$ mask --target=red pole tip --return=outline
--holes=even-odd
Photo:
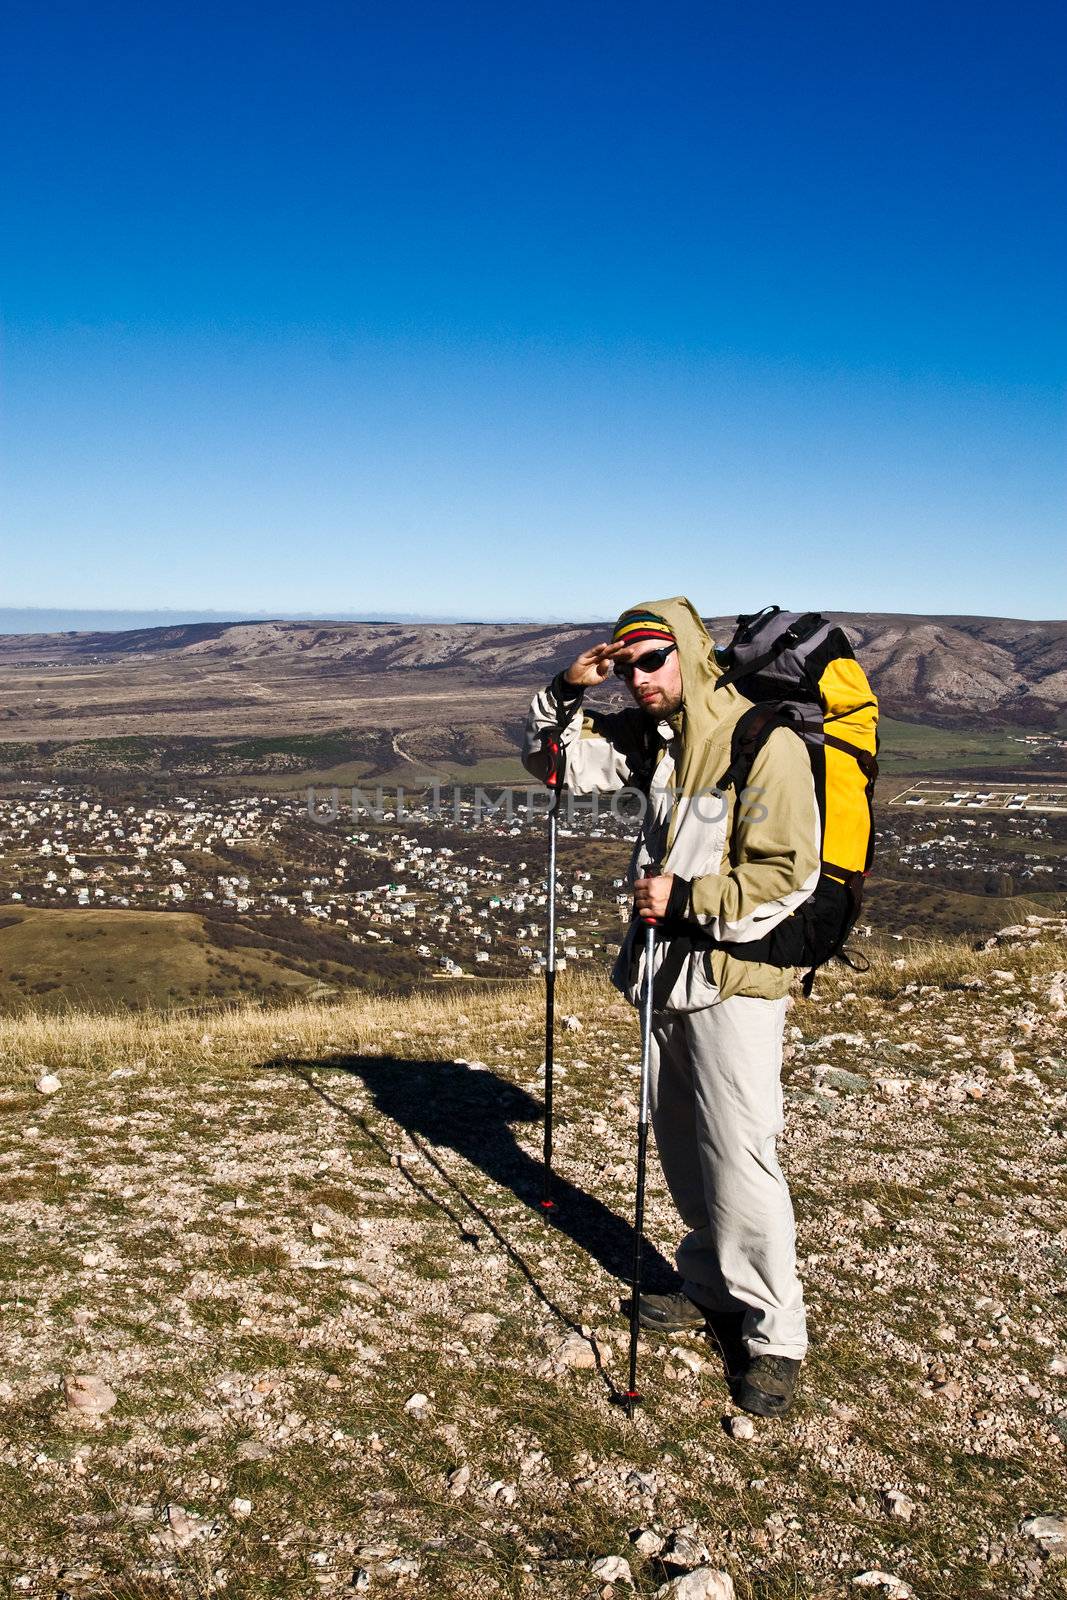
[[[633,1390],[635,1391],[626,1391],[624,1394],[624,1398],[630,1402],[639,1402],[642,1400],[642,1396],[639,1391]]]
[[[542,1200],[540,1203],[542,1209],[547,1210],[555,1209],[555,1202],[552,1200]]]

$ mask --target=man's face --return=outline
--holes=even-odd
[[[683,704],[683,690],[680,663],[677,648],[672,649],[657,669],[649,670],[633,664],[655,652],[656,647],[646,642],[633,645],[619,655],[616,662],[620,666],[633,666],[632,676],[628,677],[629,689],[635,701],[641,709],[658,720],[662,720],[676,713]]]

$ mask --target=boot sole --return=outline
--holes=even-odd
[[[647,1332],[667,1334],[687,1332],[696,1333],[703,1332],[707,1325],[706,1321],[669,1322],[656,1320],[646,1320],[639,1315],[638,1321],[641,1328]]]

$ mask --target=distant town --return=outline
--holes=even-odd
[[[110,795],[77,786],[25,783],[0,796],[0,902],[9,913],[190,913],[185,922],[218,951],[222,978],[234,951],[278,953],[303,982],[327,992],[355,984],[385,989],[454,980],[515,978],[543,971],[547,927],[544,807],[516,788],[508,808],[486,809],[483,790],[407,795],[397,810],[375,806],[367,816],[339,806],[329,793],[288,795],[191,793]],[[1062,791],[971,789],[919,784],[879,812],[876,863],[857,937],[894,939],[957,932],[985,933],[1015,916],[1062,910],[1067,894],[1067,817],[1056,800]],[[626,873],[635,820],[605,810],[595,817],[580,812],[560,825],[556,948],[561,963],[605,963],[631,913]],[[59,921],[65,939],[96,920]],[[26,962],[23,994],[33,994],[33,962]],[[267,981],[245,971],[241,988]],[[221,998],[225,988],[216,986],[205,997]]]
[[[313,821],[304,800],[261,796],[223,800],[177,796],[166,805],[93,800],[58,785],[0,801],[0,899],[13,905],[108,910],[192,911],[215,919],[316,924],[366,952],[378,969],[385,949],[396,949],[405,976],[509,976],[540,969],[544,962],[546,895],[542,824],[528,826],[520,803],[510,821],[485,815],[472,797],[441,814],[430,802],[406,801],[401,826],[391,810],[359,827],[360,819],[324,811]],[[591,958],[602,948],[607,927],[628,918],[630,898],[624,887],[624,822],[608,815],[593,827],[587,817],[561,827],[557,946],[561,960]],[[594,849],[594,861],[564,861],[569,838],[602,843],[617,857],[616,867],[605,867]]]

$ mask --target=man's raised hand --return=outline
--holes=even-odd
[[[611,673],[613,659],[628,646],[623,640],[614,644],[605,642],[596,645],[579,655],[564,674],[566,681],[575,686],[592,687],[603,682]]]

